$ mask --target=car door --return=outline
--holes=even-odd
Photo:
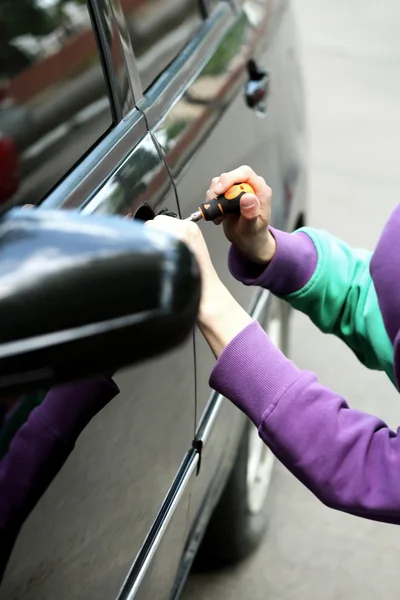
[[[268,66],[263,53],[268,42],[267,27],[270,2],[265,1],[257,8],[251,4],[212,2],[208,3],[208,14],[201,29],[185,49],[169,74],[168,86],[169,94],[168,100],[163,90],[153,92],[159,104],[156,112],[150,98],[143,109],[151,129],[162,150],[176,186],[182,218],[188,217],[204,199],[206,190],[212,177],[242,164],[249,164],[274,187],[275,195],[273,222],[278,226],[284,223],[281,173],[277,146],[274,142],[278,125],[269,113],[273,99],[268,97]],[[212,393],[207,382],[215,360],[200,333],[196,330],[197,408],[196,424],[198,437],[202,440],[202,476],[197,484],[198,494],[191,506],[200,506],[202,495],[221,467],[225,455],[236,446],[244,423],[241,414]],[[258,291],[241,285],[232,278],[227,267],[228,244],[221,229],[211,224],[200,223],[202,230],[219,276],[240,303],[251,312],[257,302]],[[265,95],[257,106],[250,108],[251,98],[246,98],[256,86]],[[266,293],[263,298],[264,306],[257,305],[258,317],[265,318]],[[210,423],[215,431],[210,436]],[[203,434],[207,429],[207,444]]]
[[[77,408],[76,420],[80,422],[80,409],[86,416],[73,452],[42,495],[19,533],[0,588],[0,598],[39,599],[69,598],[74,599],[130,597],[168,597],[175,579],[185,539],[189,497],[199,456],[192,447],[195,426],[194,361],[193,339],[164,357],[116,373],[115,378],[121,393],[106,406],[94,407],[88,419],[84,406]],[[35,62],[17,54],[15,72],[8,73],[7,95],[36,125],[37,136],[19,143],[16,133],[24,133],[23,126],[8,131],[27,169],[22,169],[17,193],[9,199],[12,203],[30,200],[40,204],[40,210],[59,208],[81,210],[85,213],[111,213],[144,219],[165,208],[178,213],[176,196],[170,175],[146,126],[145,118],[133,105],[134,63],[126,67],[126,55],[132,52],[121,15],[105,1],[90,4],[90,16],[86,5],[76,0],[65,22],[52,21],[53,13],[43,6],[34,14],[50,37],[43,41],[38,33],[36,43],[47,45],[46,52],[38,50]],[[40,411],[44,394],[9,399],[2,423],[2,461],[12,452],[21,427],[35,409]],[[37,440],[25,448],[27,456],[35,452]],[[14,47],[6,47],[14,57]],[[96,49],[96,37],[102,53]],[[96,94],[91,88],[96,80]]]

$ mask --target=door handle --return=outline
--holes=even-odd
[[[249,79],[245,87],[245,99],[249,108],[255,109],[258,114],[264,115],[266,111],[266,100],[269,92],[270,78],[269,72],[266,70],[258,67],[254,60],[250,60],[248,64],[248,73]]]

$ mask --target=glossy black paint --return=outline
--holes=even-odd
[[[14,205],[28,203],[37,204],[91,148],[109,130],[118,111],[117,107],[111,107],[109,94],[113,79],[110,75],[105,81],[102,67],[107,61],[108,52],[106,48],[99,55],[96,45],[96,37],[92,29],[91,16],[87,6],[79,0],[72,0],[71,4],[75,14],[73,22],[66,11],[61,10],[54,16],[50,5],[35,5],[30,14],[25,14],[28,4],[22,6],[12,15],[9,10],[2,10],[2,31],[0,41],[0,148],[3,138],[11,145],[16,157],[15,161],[10,161],[10,150],[2,158],[0,166],[0,181],[13,181],[13,185],[0,190],[0,200]],[[25,34],[30,34],[30,42],[24,42]],[[8,171],[3,173],[4,165],[8,165]],[[104,22],[109,17],[105,13]]]
[[[141,224],[117,218],[86,217],[66,211],[41,211],[14,209],[3,216],[0,225],[0,288],[3,292],[0,298],[0,320],[3,324],[0,335],[0,395],[25,391],[95,374],[100,371],[112,371],[173,348],[185,340],[190,333],[197,314],[200,295],[200,275],[194,258],[183,244],[165,235],[160,235]]]
[[[137,367],[122,370],[115,376],[122,393],[87,426],[69,460],[22,529],[0,591],[1,600],[16,596],[21,600],[51,600],[55,597],[106,600],[119,597],[166,600],[179,594],[201,538],[231,469],[245,421],[241,413],[208,389],[208,374],[214,361],[201,337],[194,331],[193,338],[172,352]],[[49,193],[39,208],[76,208],[87,214],[108,213],[133,216],[145,204],[156,214],[164,209],[185,217],[202,201],[211,176],[246,162],[266,178],[274,190],[273,225],[290,230],[305,214],[306,182],[306,146],[303,89],[291,3],[286,0],[202,0],[204,21],[192,31],[190,40],[154,83],[146,81],[143,63],[155,69],[154,56],[141,46],[141,65],[134,61],[129,35],[130,26],[124,15],[137,11],[138,0],[90,0],[106,12],[121,43],[123,79],[128,77],[135,103],[133,111],[126,102],[122,109],[124,116]],[[236,298],[251,312],[258,297],[232,280],[226,266],[227,245],[218,227],[207,224],[202,227],[217,270]],[[266,111],[263,118],[245,104],[250,60],[271,75]],[[146,19],[147,1],[151,14],[150,0],[143,0],[141,21],[154,41],[164,14],[161,10],[155,20]],[[268,320],[268,306],[259,313],[261,321]],[[169,16],[181,0],[168,4]],[[62,153],[56,161],[66,160]]]

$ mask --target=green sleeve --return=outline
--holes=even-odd
[[[345,342],[353,351],[361,362],[368,368],[385,371],[392,381],[395,382],[393,368],[393,348],[385,329],[369,267],[372,252],[351,249],[343,242],[325,232],[307,228],[300,229],[311,238],[317,250],[318,258],[316,269],[308,283],[300,290],[284,297],[293,307],[308,315],[321,331],[335,335]]]

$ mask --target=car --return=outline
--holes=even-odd
[[[15,146],[19,164],[18,188],[3,194],[5,208],[33,203],[37,211],[72,210],[90,218],[110,214],[145,221],[163,212],[185,219],[203,202],[211,177],[247,163],[273,188],[272,225],[290,231],[307,223],[307,135],[300,51],[293,2],[284,0],[99,0],[35,3],[25,0],[11,16],[5,10],[0,47],[0,71],[3,98],[29,117],[30,127],[14,129],[7,120],[7,137]],[[211,390],[207,381],[215,359],[195,327],[185,343],[143,363],[121,369],[114,376],[121,393],[87,424],[68,460],[36,504],[20,531],[0,586],[0,598],[49,600],[55,598],[117,600],[178,598],[192,566],[212,569],[244,559],[258,546],[265,532],[269,510],[268,494],[275,458],[259,439],[256,428],[230,402]],[[291,315],[287,306],[264,290],[243,286],[231,277],[227,264],[228,243],[220,229],[204,222],[200,224],[218,274],[237,300],[268,330],[273,341],[287,352]],[[34,395],[10,396],[5,422],[12,425],[0,439],[4,458],[17,431],[44,397],[46,388]],[[129,284],[119,286],[121,296],[129,292]]]

